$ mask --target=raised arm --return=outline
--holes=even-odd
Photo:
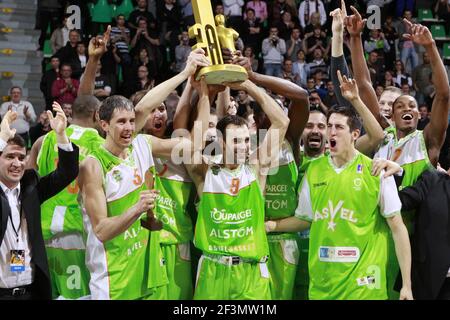
[[[194,91],[191,83],[194,78],[190,77],[184,89],[177,106],[174,116],[173,122],[173,126],[174,130],[179,129],[188,129],[189,120],[192,109],[191,99]]]
[[[271,125],[264,139],[254,154],[257,158],[257,167],[262,168],[267,168],[271,166],[274,161],[278,160],[279,152],[289,125],[289,118],[284,113],[281,107],[266,93],[262,89],[257,87],[253,82],[247,80],[242,83],[231,83],[227,85],[236,90],[243,90],[253,97],[260,106],[270,121]],[[266,176],[263,172],[263,170],[259,170],[258,174],[260,180],[261,188],[264,189]]]
[[[219,120],[226,116],[227,112],[227,109],[230,104],[230,89],[231,88],[227,87],[226,88],[223,92],[218,93],[216,103],[216,112],[218,120]]]
[[[206,57],[203,49],[199,48],[192,52],[191,52],[187,60],[185,69],[180,73],[160,84],[149,91],[140,101],[135,108],[136,116],[136,132],[139,132],[145,124],[147,118],[153,110],[160,106],[167,96],[189,77],[195,73],[198,67],[210,66],[210,62]]]
[[[331,66],[330,69],[331,79],[333,83],[335,89],[334,89],[339,106],[350,106],[350,104],[347,100],[343,98],[340,88],[340,84],[339,80],[337,76],[337,71],[340,70],[341,74],[349,77],[349,72],[346,60],[344,56],[343,45],[343,39],[344,21],[347,15],[345,4],[344,0],[341,0],[341,8],[336,9],[329,15],[333,17],[332,26]]]
[[[92,38],[90,41],[88,49],[89,57],[78,91],[78,95],[92,95],[94,94],[96,71],[98,63],[103,55],[107,50],[107,44],[110,39],[111,26],[108,26],[107,30],[104,34],[103,37],[99,36]]]
[[[340,83],[340,88],[343,95],[353,106],[361,117],[367,134],[359,138],[356,142],[356,148],[366,155],[370,157],[382,141],[384,137],[384,133],[381,127],[361,99],[355,79],[348,80],[346,76],[341,75],[340,71],[337,71],[337,75]]]
[[[292,143],[295,150],[297,149],[295,146],[299,141],[305,126],[309,117],[309,102],[308,93],[301,87],[290,81],[276,77],[260,74],[252,71],[250,63],[248,59],[244,57],[239,57],[233,62],[245,67],[249,75],[249,80],[250,80],[257,85],[270,90],[270,91],[283,96],[291,101],[291,103],[288,115],[290,122],[287,131],[286,136],[291,143]]]
[[[411,29],[411,34],[405,34],[404,38],[411,40],[415,43],[423,46],[430,57],[430,62],[432,70],[433,83],[435,87],[435,95],[432,106],[431,117],[430,123],[425,127],[424,132],[425,141],[431,163],[436,167],[438,161],[440,150],[444,142],[448,123],[449,101],[449,84],[446,70],[434,40],[428,28],[419,24],[412,25],[406,18],[403,22]]]
[[[355,15],[350,16],[345,19],[345,24],[350,35],[350,42],[352,65],[355,79],[356,79],[362,100],[369,109],[383,129],[390,126],[387,120],[381,115],[376,94],[371,82],[370,75],[364,55],[364,51],[362,43],[361,34],[364,28],[366,22],[365,18],[364,21],[358,11],[352,5],[351,8]]]

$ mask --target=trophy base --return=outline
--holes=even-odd
[[[244,81],[248,79],[248,75],[246,71],[242,66],[230,64],[220,64],[201,68],[196,76],[196,80],[200,80],[203,75],[207,84],[222,84],[228,82],[240,82]]]

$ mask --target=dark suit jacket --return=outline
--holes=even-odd
[[[33,298],[38,299],[51,299],[51,287],[47,259],[41,227],[41,219],[40,204],[58,193],[73,181],[78,175],[79,168],[78,161],[79,150],[77,146],[72,144],[74,152],[68,152],[58,149],[59,156],[59,160],[57,169],[45,177],[40,178],[35,170],[26,170],[20,182],[21,186],[21,192],[19,196],[21,202],[22,210],[27,222],[29,239],[31,246],[32,263],[34,263],[35,269],[35,275],[33,285]],[[0,187],[1,210],[0,214],[1,218],[0,223],[0,244],[2,243],[6,230],[10,209],[8,201],[2,189]]]
[[[411,239],[412,253],[412,286],[413,294],[415,299],[436,299],[443,284],[450,266],[450,176],[436,171],[425,171],[413,186],[403,189],[399,194],[402,204],[402,209],[407,210],[416,209],[415,224],[415,228],[414,233]]]

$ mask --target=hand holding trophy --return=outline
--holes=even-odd
[[[192,5],[196,22],[189,30],[189,38],[196,38],[197,43],[193,47],[193,49],[202,48],[206,53],[207,58],[211,61],[211,65],[200,69],[195,76],[198,81],[203,75],[208,84],[220,84],[234,82],[241,82],[247,80],[248,76],[246,69],[238,65],[225,64],[222,55],[222,48],[228,48],[233,54],[236,50],[234,44],[239,35],[234,29],[225,27],[225,17],[222,15],[218,15],[214,18],[212,11],[211,2],[208,0],[193,0]]]

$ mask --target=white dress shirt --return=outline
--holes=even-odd
[[[12,288],[31,284],[33,282],[34,274],[34,264],[31,263],[31,245],[29,239],[26,219],[24,213],[20,218],[20,202],[19,198],[20,190],[20,184],[11,190],[0,181],[0,185],[7,198],[11,211],[11,215],[8,219],[6,231],[2,242],[0,246],[0,288]],[[25,271],[19,272],[12,272],[10,268],[11,250],[25,250]]]

